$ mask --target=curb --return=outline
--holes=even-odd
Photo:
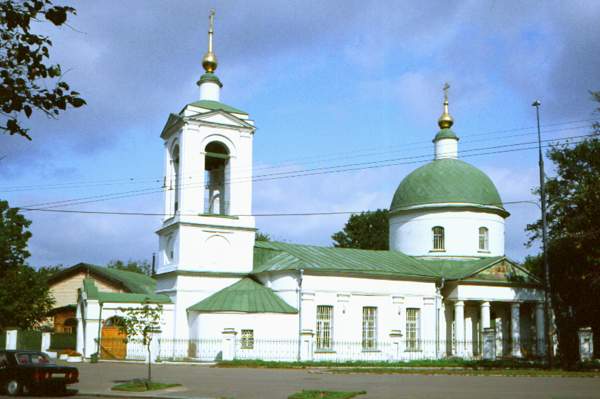
[[[113,398],[128,398],[137,397],[141,398],[162,399],[219,399],[217,398],[207,397],[185,396],[167,396],[159,394],[148,394],[131,392],[123,393],[119,393],[91,391],[90,392],[82,391],[78,391],[76,396],[87,396]]]

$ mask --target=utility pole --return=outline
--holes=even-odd
[[[546,208],[545,179],[544,164],[541,143],[540,119],[539,108],[541,104],[540,100],[535,100],[531,105],[536,108],[538,143],[539,168],[540,186],[541,207],[542,219],[542,234],[543,256],[544,270],[545,292],[544,312],[545,314],[545,330],[547,359],[550,369],[553,365],[553,342],[550,329],[551,319],[550,313],[551,309],[551,299],[550,292],[551,288],[550,284],[549,267],[547,252],[548,248],[547,241],[547,225]]]

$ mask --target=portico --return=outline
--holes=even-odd
[[[494,332],[496,345],[495,352],[497,357],[515,357],[513,358],[540,356],[544,355],[544,330],[543,291],[537,287],[524,287],[490,285],[486,286],[470,284],[457,283],[448,287],[445,293],[447,353],[448,355],[469,358],[482,356],[482,334],[485,329],[492,328]]]

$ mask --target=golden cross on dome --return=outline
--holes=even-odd
[[[448,91],[450,87],[449,83],[446,82],[443,87],[444,95],[444,99],[446,103],[448,100]]]

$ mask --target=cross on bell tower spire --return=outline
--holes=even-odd
[[[446,82],[443,87],[444,95],[444,101],[443,105],[444,105],[443,113],[438,120],[438,126],[442,129],[448,129],[452,126],[454,121],[452,117],[449,113],[449,109],[448,92],[450,85]]]

